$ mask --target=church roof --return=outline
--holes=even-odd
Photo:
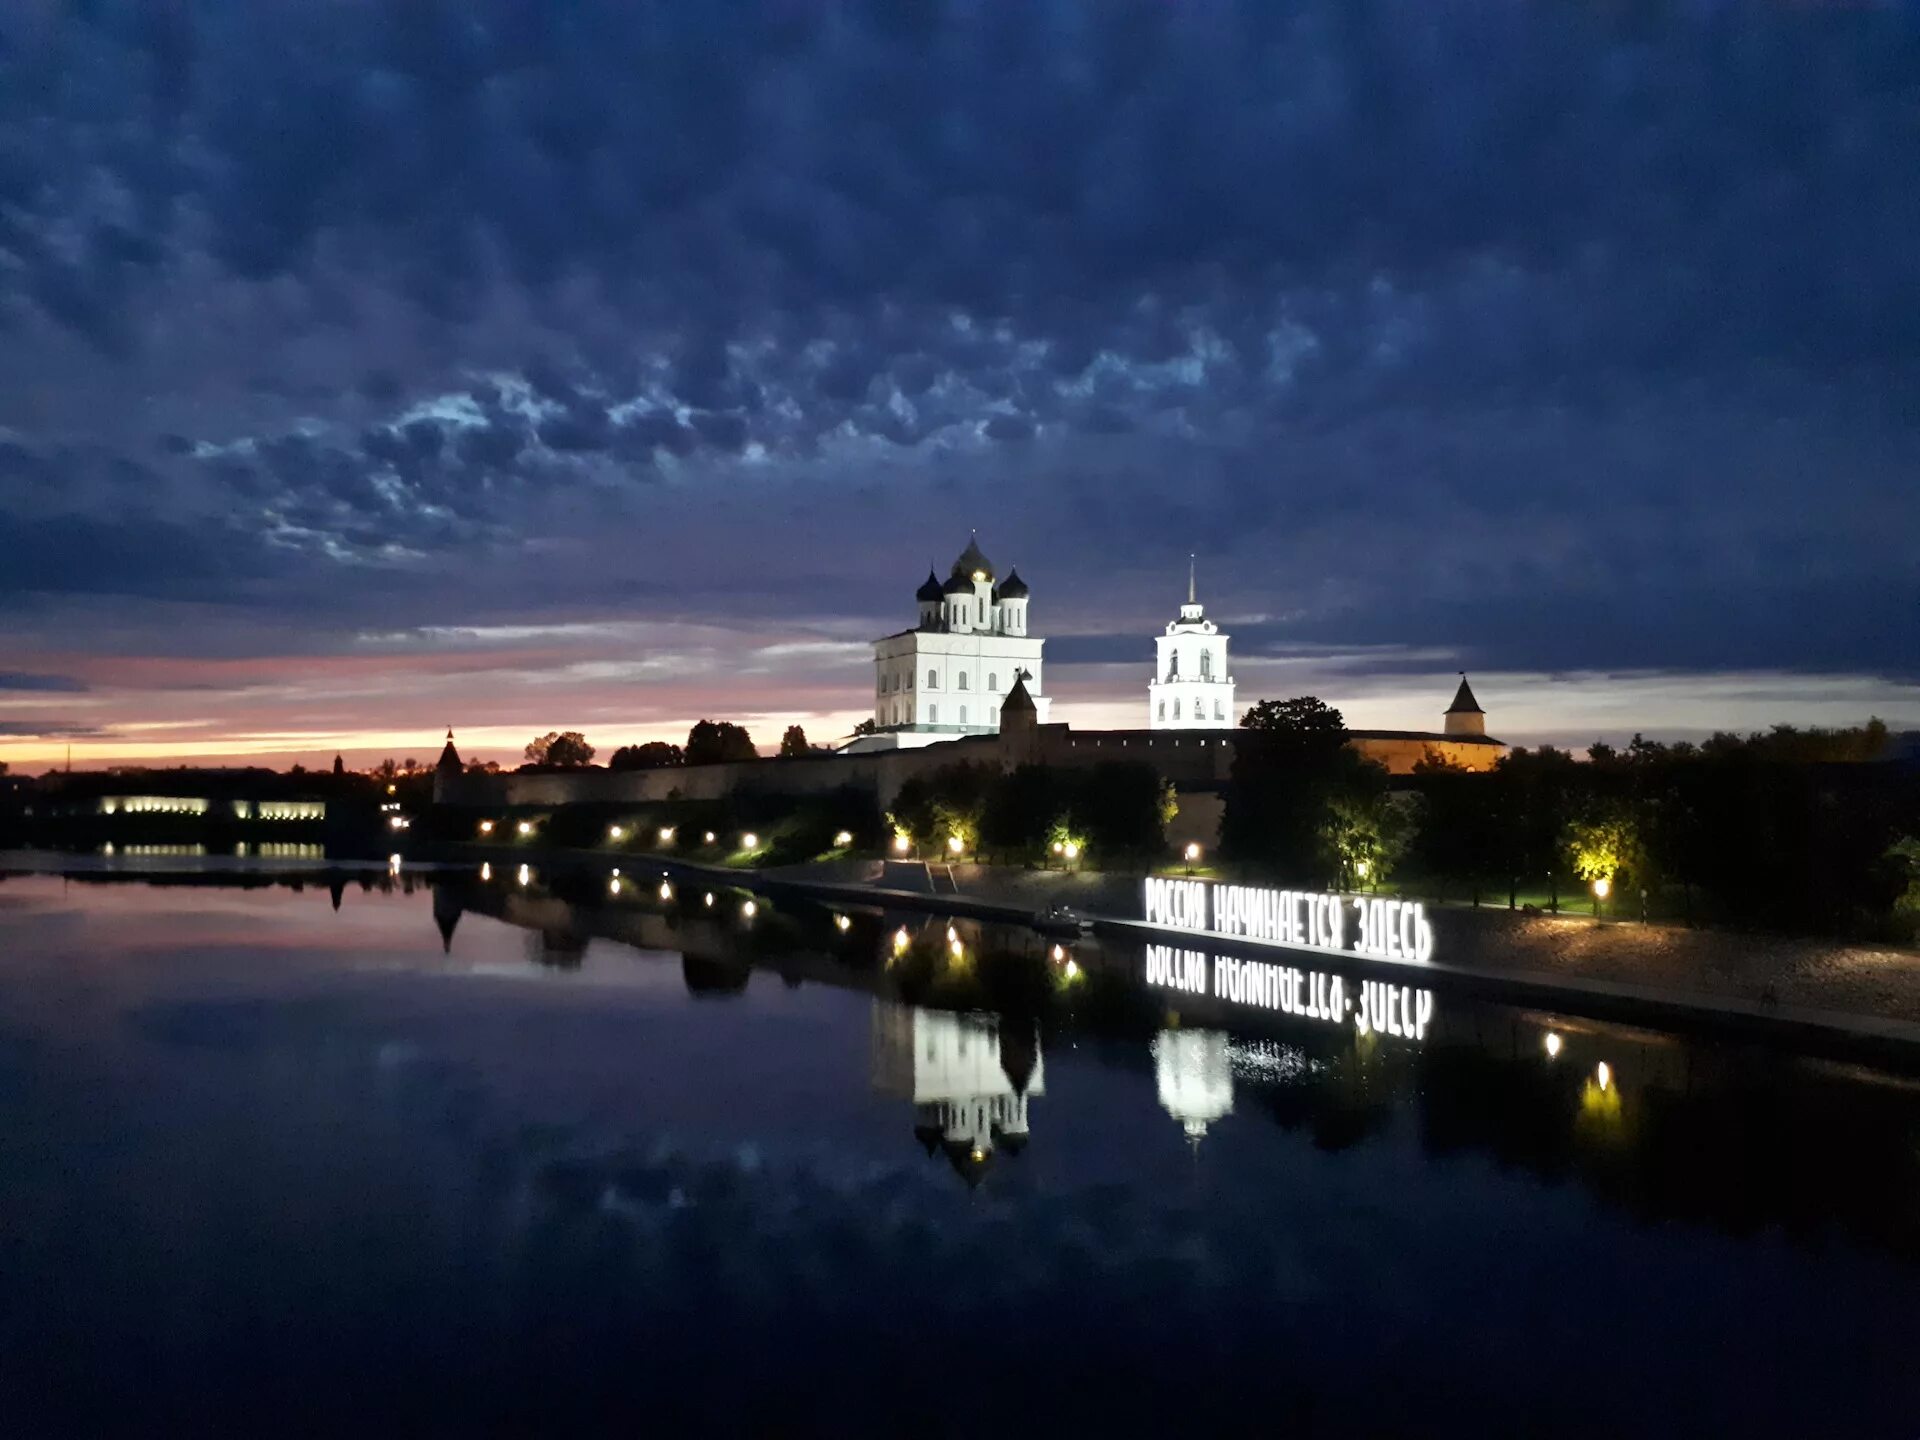
[[[969,576],[961,574],[956,568],[955,572],[945,583],[942,593],[949,594],[970,592],[973,584]]]
[[[445,745],[436,764],[436,768],[449,768],[457,769],[461,768],[462,763],[454,743],[453,732],[449,728]]]
[[[995,591],[995,599],[1024,599],[1029,597],[1029,587],[1019,576],[1016,567]]]
[[[952,566],[952,576],[970,581],[976,572],[984,572],[990,581],[995,573],[992,564],[978,547],[977,536],[970,535],[969,543]]]
[[[1012,712],[1024,712],[1037,714],[1037,707],[1025,685],[1025,672],[1016,675],[1015,680],[1001,707],[1002,715]]]
[[[1477,702],[1464,673],[1462,673],[1459,685],[1452,703],[1446,713],[1485,713]]]
[[[916,593],[916,600],[923,602],[938,602],[943,596],[944,592],[935,572],[930,569],[927,579],[919,588]]]

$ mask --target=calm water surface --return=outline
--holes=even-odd
[[[1247,976],[1238,1001],[1186,994],[1187,961],[919,915],[848,912],[677,883],[645,877],[442,876],[251,886],[16,877],[0,882],[0,1406],[8,1433],[614,1430],[941,1434],[1233,1427],[1238,1433],[1915,1435],[1920,1423],[1920,1094],[1906,1078],[1310,972]]]

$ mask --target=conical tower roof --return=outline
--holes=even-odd
[[[1483,708],[1478,704],[1466,677],[1462,672],[1459,685],[1452,703],[1447,710],[1447,714],[1467,713],[1484,714]]]
[[[1037,715],[1037,707],[1030,693],[1025,686],[1025,671],[1018,674],[1001,707],[1001,713],[1004,717],[1010,712],[1023,712]]]
[[[450,768],[458,771],[462,766],[462,762],[454,743],[453,732],[448,729],[446,742],[436,764],[437,769]]]
[[[930,568],[928,577],[916,592],[916,599],[921,602],[939,602],[943,596],[943,588],[935,572]]]

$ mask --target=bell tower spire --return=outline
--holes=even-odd
[[[1195,554],[1190,551],[1189,562],[1189,592],[1188,601],[1190,605],[1196,603],[1196,580],[1195,576],[1196,558]]]

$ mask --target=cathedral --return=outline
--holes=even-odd
[[[1228,636],[1205,616],[1204,606],[1197,601],[1191,558],[1188,599],[1157,640],[1155,673],[1149,683],[1148,716],[1150,729],[1228,729],[1236,724],[1235,685],[1228,660]]]
[[[1042,692],[1042,639],[1029,633],[1029,588],[1014,569],[1002,579],[973,537],[954,562],[944,582],[932,571],[916,593],[918,624],[874,641],[875,688],[872,733],[858,736],[842,753],[918,747],[940,741],[999,732],[1001,707],[1018,681],[1032,700],[1039,722],[1045,723],[1050,701]]]

